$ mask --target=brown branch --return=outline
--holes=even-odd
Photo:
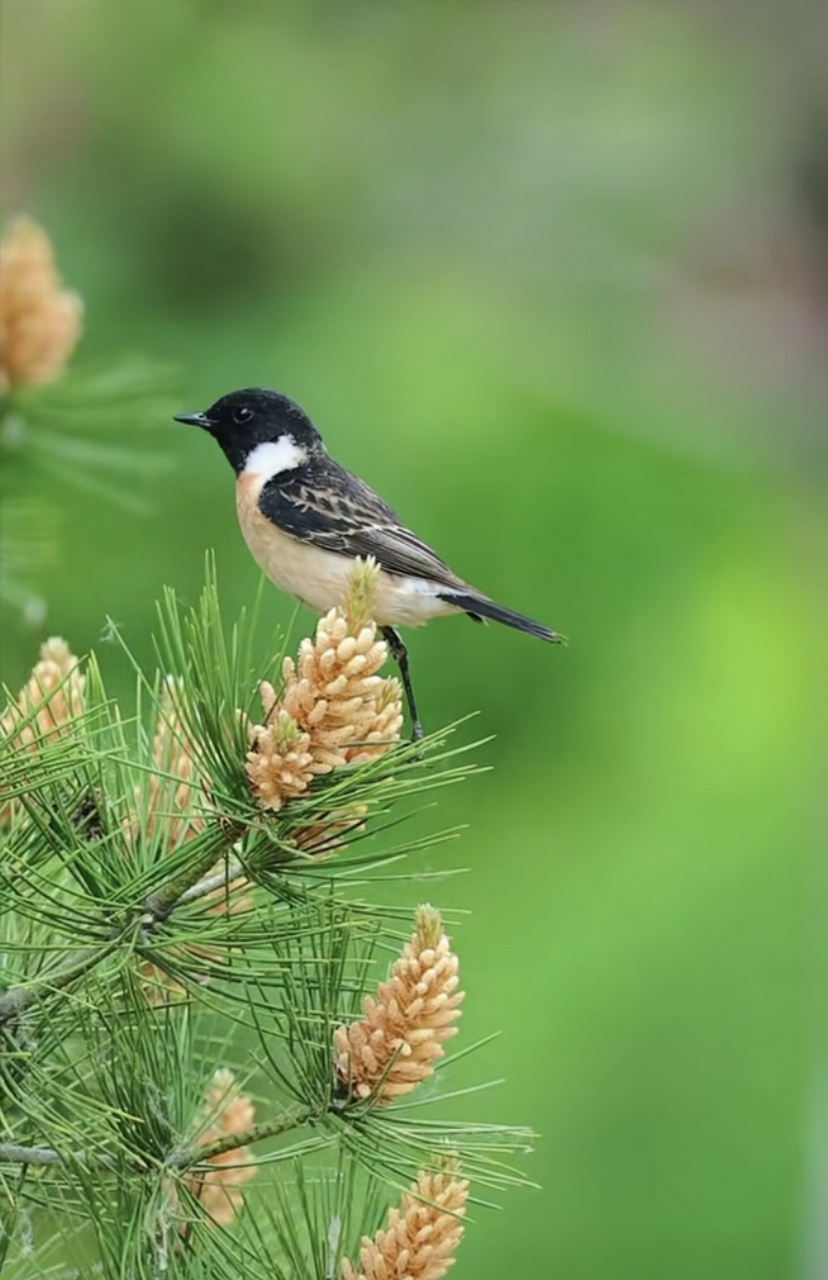
[[[184,1171],[207,1162],[218,1156],[268,1139],[301,1127],[315,1119],[320,1119],[324,1113],[309,1106],[297,1106],[270,1120],[260,1122],[239,1133],[228,1134],[208,1144],[193,1144],[171,1153],[163,1162],[165,1168]],[[79,1162],[91,1168],[117,1169],[118,1163],[116,1156],[107,1153],[91,1154],[81,1151],[65,1154],[53,1148],[25,1146],[13,1143],[0,1144],[0,1164],[21,1164],[41,1166],[51,1166]],[[152,1166],[143,1163],[134,1167],[136,1172],[148,1172]]]

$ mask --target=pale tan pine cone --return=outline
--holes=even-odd
[[[342,1269],[342,1280],[440,1280],[453,1264],[464,1233],[463,1219],[466,1212],[469,1182],[457,1176],[456,1168],[434,1173],[421,1171],[414,1186],[403,1195],[400,1206],[390,1209],[388,1227],[377,1232],[373,1239],[363,1238],[358,1269],[345,1260]]]
[[[377,626],[369,617],[375,601],[378,570],[374,562],[356,561],[343,605],[329,611],[318,623],[314,639],[303,639],[296,660],[286,658],[283,665],[284,689],[281,698],[267,681],[260,686],[263,706],[263,723],[251,727],[246,769],[254,793],[263,807],[277,812],[288,800],[305,792],[315,776],[343,766],[373,759],[385,753],[398,740],[403,719],[400,685],[395,679],[383,679],[378,673],[388,657],[387,644],[377,637]]]
[[[250,1147],[241,1147],[210,1158],[208,1171],[190,1174],[186,1180],[189,1190],[196,1196],[214,1224],[221,1226],[230,1226],[243,1204],[243,1194],[239,1188],[256,1175]],[[206,1092],[201,1117],[202,1128],[196,1143],[202,1147],[231,1134],[241,1134],[251,1127],[256,1116],[250,1096],[236,1090],[234,1073],[225,1067],[215,1071],[211,1085]]]
[[[192,745],[180,712],[179,703],[183,692],[180,682],[169,675],[164,682],[153,741],[153,761],[159,773],[152,776],[150,783],[150,805],[149,824],[151,830],[161,821],[170,823],[171,844],[176,845],[192,838],[205,829],[204,819],[193,812],[203,798],[203,789],[197,773]]]
[[[443,929],[440,912],[426,904],[418,909],[415,932],[394,964],[390,978],[379,985],[376,996],[364,998],[364,1018],[337,1029],[334,1036],[337,1076],[359,1099],[373,1096],[383,1106],[408,1093],[433,1074],[435,1062],[444,1055],[443,1042],[455,1034],[464,994],[459,989],[459,962]]]
[[[272,686],[267,682],[262,682],[260,689],[264,714],[262,723],[250,727],[250,749],[247,755],[246,770],[254,794],[264,808],[278,813],[286,801],[306,791],[313,777],[324,770],[316,764],[310,751],[310,735],[301,729],[289,712],[279,704]]]
[[[16,704],[8,708],[0,720],[0,727],[5,734],[15,735],[15,745],[22,750],[34,750],[39,739],[50,743],[61,737],[84,712],[85,677],[81,671],[78,659],[71,652],[66,642],[61,637],[52,637],[41,646],[40,657],[26,685],[21,691]],[[22,721],[34,715],[34,723],[22,725]]]
[[[154,1008],[162,1008],[172,1004],[185,1001],[188,997],[187,988],[173,977],[165,970],[151,962],[145,960],[137,969],[142,994],[147,1003]]]
[[[373,700],[373,714],[364,731],[364,735],[356,745],[350,747],[345,751],[348,764],[357,764],[380,758],[400,737],[403,721],[402,687],[396,678],[392,677],[383,680]]]
[[[0,395],[17,386],[48,383],[59,377],[81,334],[82,301],[76,293],[64,290],[55,263],[52,245],[46,233],[31,219],[22,217],[12,223],[0,245]]]
[[[207,797],[208,783],[200,773],[197,757],[181,709],[184,692],[182,682],[169,675],[163,685],[153,741],[153,762],[159,773],[151,776],[149,794],[148,831],[166,827],[170,838],[170,847],[175,847],[192,839],[205,830],[206,822],[201,813],[208,803]],[[205,898],[214,914],[234,913],[250,908],[251,898],[239,892],[249,883],[239,876],[226,887],[219,887]],[[223,869],[224,863],[219,860],[209,874],[214,875]],[[171,990],[178,984],[169,980]]]
[[[329,770],[348,763],[349,750],[366,741],[377,725],[377,701],[386,683],[378,673],[388,658],[387,644],[376,638],[376,624],[368,622],[352,634],[342,609],[333,609],[319,621],[314,642],[307,638],[301,643],[297,660],[286,658],[284,665],[285,689],[282,706],[310,736],[310,751],[315,763]]]
[[[336,809],[327,814],[317,822],[293,832],[291,837],[297,848],[319,857],[329,854],[346,847],[350,838],[355,834],[365,829],[364,819],[367,813],[367,806],[362,804],[354,804],[349,806]]]

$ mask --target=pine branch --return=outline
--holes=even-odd
[[[233,861],[228,864],[225,870],[212,876],[208,876],[183,892],[174,905],[174,909],[200,899],[228,886],[243,874],[244,868],[240,861]]]
[[[77,1151],[68,1156],[53,1148],[26,1146],[10,1143],[2,1143],[0,1147],[0,1164],[18,1164],[44,1167],[67,1164],[77,1164],[100,1168],[113,1169],[118,1167],[114,1158],[103,1154],[91,1155],[83,1151]]]
[[[459,1011],[457,962],[435,909],[421,907],[411,936],[411,907],[359,900],[364,885],[407,879],[384,868],[444,837],[429,837],[389,847],[384,837],[428,791],[468,775],[445,731],[417,745],[399,741],[396,685],[378,674],[385,652],[363,617],[356,647],[345,612],[333,612],[301,646],[298,663],[280,663],[251,661],[242,618],[227,642],[213,579],[195,609],[184,612],[170,596],[162,620],[164,678],[139,676],[139,700],[149,698],[154,712],[148,733],[139,714],[136,745],[116,704],[107,699],[93,657],[74,687],[38,676],[10,712],[0,819],[11,986],[0,996],[0,1023],[10,1050],[0,1067],[9,1096],[0,1159],[16,1213],[63,1206],[71,1223],[94,1224],[104,1275],[135,1276],[154,1248],[171,1257],[184,1244],[205,1274],[224,1275],[230,1245],[261,1261],[261,1276],[334,1276],[379,1216],[370,1197],[405,1189],[449,1151],[478,1186],[504,1187],[522,1181],[500,1158],[527,1146],[526,1131],[440,1121],[412,1124],[398,1100],[416,1089],[424,1106]],[[334,1153],[338,1172],[330,1187],[282,1174],[287,1165],[299,1170],[322,1149]],[[245,1084],[254,1074],[271,1102],[271,1117],[261,1120]],[[241,1188],[268,1176],[281,1213],[273,1219],[256,1187]],[[296,1135],[256,1158],[252,1148],[291,1133]],[[341,1241],[328,1238],[333,1220],[346,1222]],[[134,1269],[108,1270],[105,1258],[124,1260]],[[387,953],[398,953],[390,978],[383,982]],[[376,847],[355,844],[366,835],[378,838]]]
[[[22,984],[9,988],[0,999],[0,1028],[13,1021],[34,1004],[60,992],[77,980],[83,977],[110,955],[117,950],[123,940],[124,935],[120,932],[102,947],[92,947],[81,950],[35,984]]]
[[[215,850],[210,850],[194,867],[183,872],[147,898],[143,906],[144,914],[141,921],[144,931],[148,932],[167,920],[175,909],[185,901],[193,900],[184,896],[195,887],[200,887],[198,883],[215,864],[217,857]],[[232,847],[244,832],[244,826],[229,829],[226,836],[228,845]],[[225,872],[223,879],[218,884],[227,883],[227,876]],[[204,896],[201,892],[192,897]],[[202,893],[208,893],[210,889],[205,889]]]
[[[181,1170],[187,1170],[222,1155],[280,1135],[323,1118],[323,1111],[309,1106],[297,1106],[280,1117],[258,1123],[239,1133],[231,1133],[208,1144],[191,1146],[171,1154],[164,1163],[166,1167]]]
[[[271,1120],[259,1122],[238,1133],[231,1133],[204,1145],[193,1144],[170,1153],[163,1163],[165,1168],[185,1172],[223,1155],[281,1135],[322,1118],[322,1114],[310,1107],[298,1106]],[[82,1151],[63,1153],[54,1148],[27,1146],[3,1142],[0,1146],[0,1164],[20,1164],[37,1166],[82,1165],[91,1168],[115,1170],[121,1167],[116,1157],[106,1153],[89,1153]],[[134,1172],[147,1172],[147,1166],[134,1165]]]
[[[239,863],[230,864],[224,873],[203,879],[205,871],[213,867],[217,860],[215,849],[187,873],[177,876],[146,900],[139,909],[140,914],[126,925],[112,931],[110,939],[104,946],[84,948],[32,984],[22,984],[9,988],[0,998],[0,1028],[12,1022],[34,1004],[61,992],[83,977],[113,953],[138,930],[144,940],[161,924],[167,921],[177,907],[198,899],[230,883],[237,878],[241,869]]]

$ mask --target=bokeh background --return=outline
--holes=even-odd
[[[443,796],[421,829],[469,824],[460,841],[424,860],[470,871],[438,888],[441,904],[470,910],[457,935],[469,994],[462,1043],[501,1029],[502,1038],[459,1066],[451,1085],[502,1076],[505,1084],[468,1102],[466,1114],[533,1125],[543,1137],[524,1169],[542,1188],[506,1195],[501,1213],[481,1212],[458,1257],[456,1280],[547,1275],[569,1280],[777,1280],[828,1276],[828,1096],[824,1024],[824,807],[819,760],[825,621],[817,583],[824,566],[828,288],[828,107],[825,10],[818,3],[426,2],[219,0],[2,0],[2,213],[30,212],[51,231],[66,281],[83,293],[88,316],[78,367],[137,352],[173,370],[174,408],[195,411],[236,386],[270,384],[295,396],[322,427],[333,453],[372,482],[463,573],[503,602],[541,618],[571,637],[562,651],[508,631],[447,620],[409,638],[424,720],[432,728],[479,710],[465,736],[495,735],[478,757],[494,770]],[[54,480],[49,494],[61,516],[59,554],[34,584],[50,606],[45,624],[3,614],[1,676],[14,687],[24,680],[43,634],[58,631],[80,652],[96,645],[114,691],[130,699],[130,672],[102,634],[111,615],[140,659],[151,663],[154,603],[165,583],[194,600],[212,546],[229,613],[253,596],[259,579],[236,530],[230,470],[211,440],[164,420],[127,443],[168,455],[164,474],[122,480],[152,506],[143,517]],[[293,606],[274,591],[266,596],[265,625],[289,624]]]

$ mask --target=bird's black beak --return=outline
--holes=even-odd
[[[211,432],[213,424],[210,418],[204,413],[196,413],[190,414],[175,415],[173,420],[188,425],[195,425]]]

